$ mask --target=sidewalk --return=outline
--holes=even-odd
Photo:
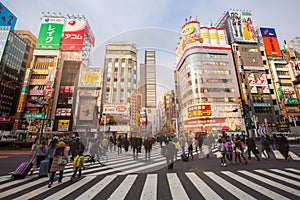
[[[19,156],[28,155],[30,154],[30,150],[0,150],[0,159],[3,158],[14,157]]]

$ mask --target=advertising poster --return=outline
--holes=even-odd
[[[260,28],[260,29],[262,36],[267,56],[280,56],[281,58],[282,54],[278,41],[278,40],[275,29],[273,28]]]
[[[10,26],[12,31],[14,31],[14,28],[17,20],[16,16],[9,11],[2,3],[1,1],[0,4],[0,26]]]
[[[48,17],[44,17],[42,20],[41,26],[40,27],[40,31],[38,37],[38,41],[36,47],[36,49],[50,49],[55,50],[60,49],[60,45],[64,23],[64,18],[60,18],[54,17],[52,18]]]
[[[67,19],[63,34],[63,36],[61,46],[61,50],[82,50],[84,41],[84,35],[86,24],[86,20],[82,19]]]
[[[252,16],[253,15],[249,12],[242,11],[244,12],[236,11],[229,11],[229,16],[228,20],[230,21],[231,29],[233,40],[237,42],[250,43],[257,43],[258,41],[257,36],[254,25],[253,26]]]
[[[58,123],[58,131],[68,131],[69,129],[70,120],[59,120]]]
[[[93,68],[83,69],[82,67],[80,75],[80,79],[79,86],[82,87],[100,87],[101,81],[101,69]]]

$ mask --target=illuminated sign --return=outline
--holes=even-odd
[[[64,18],[50,18],[47,17],[43,18],[39,33],[38,40],[36,47],[38,49],[60,49],[60,45],[63,27],[64,25]]]
[[[210,105],[196,105],[194,106],[190,106],[188,109],[188,118],[203,117],[210,117],[211,115],[212,114]]]

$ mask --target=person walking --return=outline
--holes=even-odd
[[[54,153],[53,160],[50,171],[51,173],[50,177],[48,181],[48,186],[49,188],[52,186],[56,172],[59,171],[59,175],[58,182],[61,183],[63,176],[63,172],[68,161],[68,152],[66,148],[65,147],[65,143],[61,141],[58,144],[58,148],[56,149]],[[66,161],[60,163],[61,158]]]
[[[228,136],[225,143],[226,153],[226,157],[228,161],[232,164],[233,164],[233,144],[231,142],[231,138],[229,137]]]
[[[222,156],[220,158],[221,162],[221,166],[226,167],[226,147],[224,142],[224,138],[219,138],[218,141],[218,150]]]
[[[75,158],[73,162],[73,166],[74,170],[73,175],[71,177],[71,182],[73,182],[78,171],[78,176],[77,180],[80,180],[81,178],[81,174],[82,170],[84,167],[84,161],[83,150],[80,150],[78,154]]]
[[[188,146],[188,158],[190,155],[193,161],[193,145],[192,140],[189,136],[188,138],[188,142],[187,140]]]
[[[182,154],[186,153],[185,152],[185,141],[186,143],[184,136],[181,135],[179,140],[179,144],[181,148]]]
[[[145,158],[146,162],[148,159],[150,162],[150,154],[152,147],[152,142],[150,138],[151,137],[147,137],[144,142],[143,144],[145,149]]]
[[[128,152],[129,148],[129,143],[127,135],[127,133],[124,138],[123,136],[122,143],[124,147],[125,152]]]
[[[246,143],[248,150],[247,149],[248,153],[248,160],[251,160],[251,151],[254,154],[258,161],[260,161],[259,153],[258,151],[254,140],[253,137],[246,136]]]
[[[173,170],[174,168],[174,161],[175,155],[174,157],[176,150],[176,148],[174,144],[171,140],[172,139],[168,139],[168,141],[166,141],[166,146],[164,147],[165,149],[165,153],[167,165],[167,169],[169,170]]]
[[[237,159],[239,160],[239,164],[241,165],[243,164],[241,160],[241,156],[243,158],[245,166],[246,164],[247,166],[247,161],[243,154],[244,154],[244,145],[240,139],[241,138],[237,135],[234,140],[234,144],[235,158],[235,163],[237,163]]]
[[[40,167],[40,165],[41,161],[45,160],[47,158],[48,154],[48,147],[46,145],[46,140],[44,139],[40,142],[42,143],[38,145],[37,144],[35,149],[36,153],[36,161],[34,166],[31,170],[30,175],[32,175],[34,170],[35,170]]]
[[[198,138],[196,135],[193,139],[192,144],[193,142],[193,146],[195,149],[196,153],[198,153],[198,149],[199,143]]]
[[[78,153],[79,149],[79,147],[78,140],[74,137],[71,142],[70,145],[71,160],[73,161]]]
[[[50,169],[53,161],[53,157],[54,153],[58,146],[58,137],[54,136],[51,141],[48,147],[48,155],[49,163],[48,172],[50,175]]]
[[[279,134],[277,140],[278,144],[278,148],[279,152],[283,155],[285,159],[289,161],[291,157],[289,154],[290,144],[289,146],[287,138],[283,135],[283,134]]]
[[[262,146],[261,151],[261,155],[264,155],[268,161],[270,159],[269,148],[270,143],[269,142],[264,135],[262,135],[260,140],[261,148]]]
[[[135,136],[132,137],[132,141],[133,155],[133,159],[138,159],[138,152],[139,142],[137,137]]]
[[[117,139],[117,142],[118,154],[122,154],[122,138],[120,134]]]

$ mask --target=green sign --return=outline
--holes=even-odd
[[[282,99],[282,93],[280,87],[277,88],[277,93],[280,100]]]
[[[299,102],[297,98],[286,98],[284,101],[286,105],[298,105]]]
[[[42,119],[43,119],[45,115],[45,113],[24,113],[22,118],[24,119],[25,118]]]
[[[45,19],[44,17],[41,25],[37,43],[36,48],[37,49],[51,49],[56,50],[60,49],[60,44],[62,37],[63,28],[64,24],[64,18],[50,18],[46,17]]]

